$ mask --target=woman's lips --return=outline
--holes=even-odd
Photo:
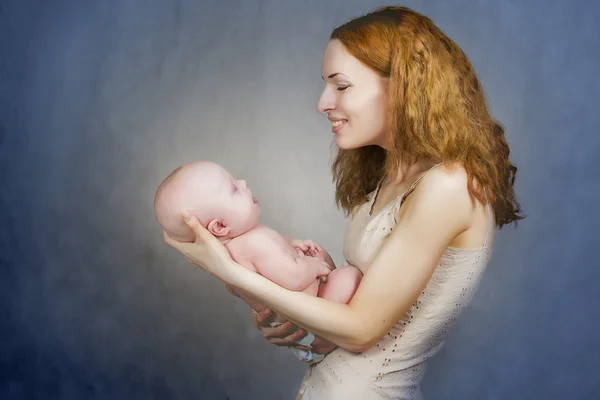
[[[344,127],[347,122],[347,120],[341,120],[341,123],[332,126],[332,131],[333,133],[337,133]]]

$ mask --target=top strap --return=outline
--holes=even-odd
[[[426,171],[418,178],[413,183],[409,188],[405,190],[401,197],[400,205],[402,205],[406,198],[415,188],[421,179],[429,172],[435,168],[443,164],[444,164],[444,161],[433,166]]]
[[[488,215],[488,229],[484,243],[484,247],[488,246],[489,239],[494,228],[494,220],[493,222],[494,212],[493,207],[488,203],[486,207]],[[413,191],[419,182],[428,172],[437,167],[445,163],[442,162],[435,165],[422,174],[403,194],[399,205],[401,206],[405,200],[408,195]],[[488,189],[484,188],[484,193],[487,200],[487,190]]]

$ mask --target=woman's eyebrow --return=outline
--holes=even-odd
[[[333,73],[328,76],[328,79],[333,78],[338,75],[340,75],[344,76],[348,78],[347,76],[341,73],[337,72],[335,73]],[[323,76],[320,77],[324,80],[325,80]]]

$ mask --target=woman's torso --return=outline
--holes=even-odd
[[[426,361],[438,352],[460,313],[469,303],[476,290],[481,276],[491,256],[494,228],[493,211],[491,206],[486,206],[487,229],[483,246],[471,249],[448,247],[443,254],[426,287],[408,313],[374,346],[364,353],[355,353],[339,348],[326,356],[323,361],[311,368],[309,377],[304,383],[302,400],[371,399],[420,399],[419,383],[425,371]],[[416,185],[418,180],[400,196],[371,214],[376,192],[371,193],[368,200],[351,217],[344,237],[344,255],[348,263],[355,266],[365,273],[385,240],[397,223],[401,204]]]

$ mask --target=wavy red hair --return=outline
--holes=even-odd
[[[517,169],[509,160],[510,150],[501,124],[493,118],[488,110],[482,88],[471,64],[460,47],[443,33],[429,18],[405,7],[383,7],[346,23],[333,30],[330,39],[338,39],[352,55],[383,77],[389,78],[388,89],[389,117],[387,123],[386,139],[388,151],[374,145],[350,150],[339,149],[332,166],[333,179],[336,185],[336,203],[348,214],[367,200],[367,196],[385,175],[392,175],[420,159],[427,159],[434,162],[459,162],[468,174],[468,189],[472,196],[484,204],[492,203],[498,227],[523,219],[514,191],[514,182]]]

